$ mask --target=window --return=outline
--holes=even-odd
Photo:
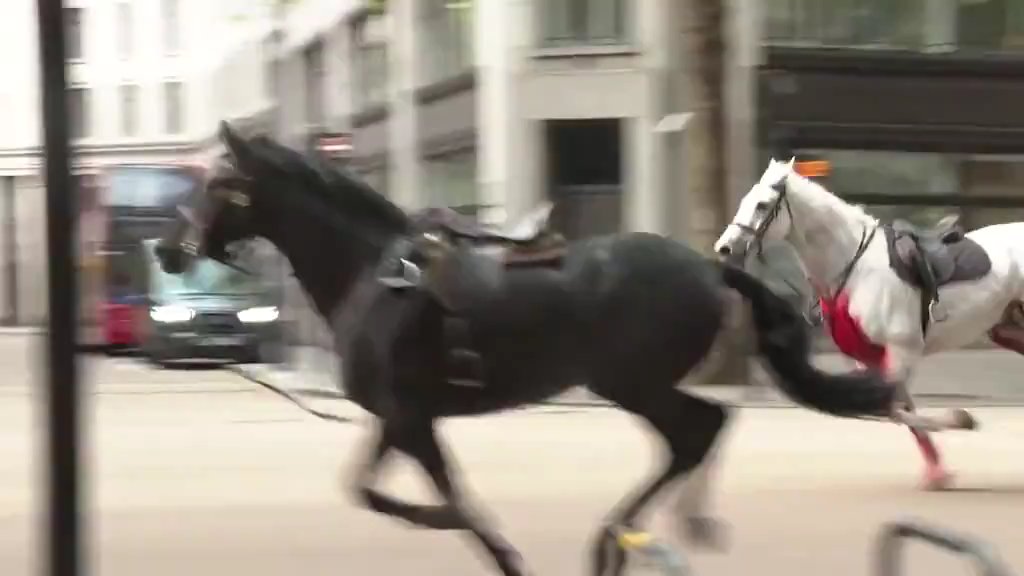
[[[1014,207],[970,206],[961,208],[962,224],[968,229],[974,229],[988,225],[1024,220],[1024,157],[995,157],[980,155],[963,159],[961,163],[961,188],[965,196],[972,197],[985,196],[989,197],[1012,198],[1019,201],[1019,205]]]
[[[357,97],[356,108],[358,109],[385,102],[387,98],[387,85],[389,65],[387,43],[388,13],[374,13],[354,23],[355,64],[357,85],[356,90]]]
[[[117,6],[117,22],[119,49],[119,54],[122,59],[130,59],[133,49],[133,33],[134,35],[132,12],[132,6],[127,2],[120,2]]]
[[[63,14],[64,18],[66,59],[79,59],[83,58],[82,25],[83,9],[79,8],[65,8]]]
[[[957,3],[957,44],[959,49],[969,51],[992,52],[1024,49],[1024,0],[990,0],[976,1],[962,1]]]
[[[323,53],[323,45],[321,41],[316,41],[306,48],[304,54],[306,110],[306,121],[308,125],[322,126],[325,117],[323,93],[325,73]]]
[[[428,159],[425,168],[429,201],[431,205],[452,207],[473,205],[477,202],[476,183],[476,157],[474,149]]]
[[[360,179],[381,195],[387,196],[389,179],[389,166],[385,163],[380,163],[374,166],[366,166],[357,168],[356,171]]]
[[[626,8],[628,0],[535,0],[535,5],[538,9],[543,43],[550,46],[621,44],[627,41],[626,22]]]
[[[770,0],[766,4],[766,35],[770,42],[786,44],[805,44],[831,46],[866,46],[892,48],[922,48],[926,41],[926,4],[927,0],[903,0],[896,2],[884,0]]]
[[[73,139],[81,139],[89,136],[89,93],[87,88],[81,87],[69,87],[66,94],[68,105],[68,110],[70,123],[69,130],[69,136]]]
[[[423,48],[421,52],[424,66],[423,79],[425,84],[434,83],[459,74],[473,66],[473,24],[471,0],[421,0],[421,24]]]
[[[183,106],[182,83],[177,81],[165,82],[163,87],[164,97],[164,131],[169,134],[180,134],[183,130],[183,123],[182,114]]]
[[[837,195],[890,194],[937,196],[956,194],[960,186],[959,166],[954,157],[943,154],[895,151],[835,150],[806,149],[795,152],[798,158],[813,158],[827,160],[832,167],[824,185]]]
[[[120,87],[121,127],[122,135],[130,137],[138,135],[138,119],[139,115],[138,102],[138,86],[134,85],[125,85]]]
[[[180,32],[179,9],[179,0],[161,0],[161,6],[164,52],[168,54],[176,54],[180,49]]]
[[[187,172],[179,168],[151,167],[123,167],[109,168],[106,172],[108,183],[104,201],[109,206],[122,206],[160,208],[172,207],[184,201],[188,195],[198,184],[195,178]]]
[[[896,49],[922,50],[938,47],[971,52],[994,52],[1024,49],[1024,0],[900,0],[766,0],[765,34],[771,44],[847,47],[874,47]]]
[[[930,225],[951,214],[960,214],[964,227],[971,229],[990,224],[1019,220],[1024,217],[1024,157],[1006,157],[985,155],[967,156],[956,154],[847,150],[801,150],[796,153],[798,158],[826,158],[832,165],[831,173],[822,183],[831,191],[853,202],[867,201],[865,208],[868,212],[886,222],[899,218],[921,225]],[[996,207],[984,198],[998,198],[1003,201]]]

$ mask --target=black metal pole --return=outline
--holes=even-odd
[[[83,572],[80,527],[80,489],[78,481],[78,411],[79,397],[75,347],[75,311],[76,277],[74,265],[74,197],[70,174],[68,118],[65,72],[65,42],[62,0],[38,0],[38,14],[47,199],[48,277],[49,322],[47,367],[49,381],[48,400],[49,510],[49,543],[47,573],[51,576],[77,576]]]
[[[18,288],[17,235],[15,192],[15,177],[6,177],[3,188],[4,234],[4,260],[6,304],[6,312],[3,322],[8,325],[17,325],[19,319]]]

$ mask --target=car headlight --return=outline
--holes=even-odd
[[[155,321],[161,323],[179,323],[191,321],[195,316],[195,311],[188,307],[173,305],[167,305],[165,306],[155,306],[150,309],[149,313],[151,318]]]
[[[273,306],[255,307],[246,309],[238,312],[237,316],[239,320],[244,323],[263,323],[272,322],[278,319],[279,315],[278,307]]]

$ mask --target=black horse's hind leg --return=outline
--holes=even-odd
[[[432,423],[428,420],[413,426],[385,421],[358,473],[356,489],[360,499],[367,507],[377,512],[405,520],[415,525],[437,530],[469,530],[492,556],[504,576],[522,576],[526,574],[520,554],[498,534],[488,528],[454,484],[452,472],[438,442]],[[446,503],[441,505],[420,505],[407,503],[381,493],[372,487],[386,456],[392,449],[398,449],[413,458],[424,470]]]
[[[692,472],[707,456],[725,424],[727,417],[726,409],[720,404],[690,395],[670,386],[656,391],[645,389],[643,395],[633,393],[629,397],[618,399],[609,394],[602,394],[627,410],[645,419],[661,434],[668,444],[669,460],[660,472],[618,503],[609,515],[609,521],[603,526],[593,550],[593,575],[600,576],[622,574],[625,564],[625,553],[617,543],[615,530],[633,526],[645,506],[664,488],[682,475]],[[692,529],[700,530],[709,522],[709,518],[693,517],[687,519]]]

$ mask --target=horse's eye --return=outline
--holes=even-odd
[[[766,201],[761,201],[756,204],[755,209],[758,212],[762,212],[767,211],[770,205],[770,202]]]

